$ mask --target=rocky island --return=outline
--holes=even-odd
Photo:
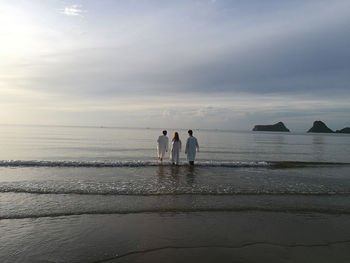
[[[336,133],[350,133],[350,127],[345,127],[347,128],[344,128],[340,130],[336,130]]]
[[[255,125],[253,129],[253,131],[270,131],[283,132],[287,132],[291,131],[287,128],[286,127],[283,122],[278,122],[278,123],[271,125]]]
[[[324,122],[320,121],[316,121],[312,124],[314,125],[308,130],[308,133],[334,133],[334,131],[327,127],[327,126]]]

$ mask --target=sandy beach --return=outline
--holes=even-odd
[[[350,242],[348,234],[350,230],[350,215],[337,215],[313,213],[252,212],[205,212],[183,213],[153,213],[102,215],[85,215],[64,217],[9,220],[2,220],[1,225],[4,233],[0,238],[2,249],[1,262],[194,262],[330,262],[348,262],[350,258],[349,252]]]

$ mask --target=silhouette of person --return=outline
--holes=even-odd
[[[175,132],[171,144],[171,148],[170,159],[172,162],[172,164],[174,164],[178,165],[179,163],[179,155],[181,151],[182,144],[180,139],[179,138],[178,132]]]
[[[163,135],[160,135],[157,140],[157,144],[158,160],[162,161],[164,157],[165,153],[166,152],[168,151],[169,141],[167,136],[167,131],[165,130],[162,131]]]
[[[189,136],[186,143],[186,147],[185,152],[187,155],[187,160],[188,160],[190,165],[194,165],[194,163],[196,155],[196,151],[199,152],[199,145],[197,139],[193,136],[193,132],[192,130],[188,130],[188,134]]]

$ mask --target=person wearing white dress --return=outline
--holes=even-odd
[[[169,141],[167,136],[167,132],[165,129],[163,132],[163,135],[159,136],[157,140],[157,144],[158,160],[162,161],[164,157],[165,153],[166,152],[168,151]]]
[[[179,155],[181,151],[181,148],[182,144],[180,139],[179,138],[178,132],[175,132],[171,144],[171,152],[170,159],[172,162],[172,164],[174,164],[178,165],[179,163]]]
[[[196,155],[196,151],[199,152],[199,145],[197,140],[193,135],[193,131],[191,130],[188,131],[189,136],[186,143],[185,154],[187,154],[187,160],[188,160],[190,165],[194,165],[194,163]]]

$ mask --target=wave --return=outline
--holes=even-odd
[[[171,164],[166,162],[162,164],[156,161],[144,161],[140,160],[124,161],[65,161],[57,160],[59,161],[45,160],[0,160],[0,167],[79,167],[86,168],[131,167],[141,167],[164,166],[171,166]],[[298,167],[315,166],[350,165],[350,163],[330,162],[311,162],[289,161],[198,161],[195,166],[204,167],[230,167],[234,168],[247,167],[257,167],[286,168]],[[179,166],[187,166],[187,163],[184,163]]]
[[[136,185],[132,183],[111,184],[103,184],[99,183],[95,184],[83,183],[76,184],[72,182],[56,184],[29,182],[17,182],[15,183],[4,183],[0,184],[0,193],[46,194],[59,195],[98,195],[105,196],[109,195],[122,196],[203,196],[261,196],[350,196],[350,190],[346,189],[334,189],[330,188],[320,189],[293,189],[279,188],[273,189],[249,188],[251,189],[228,186],[213,186],[207,185],[188,187],[171,187],[151,185]]]
[[[111,167],[138,167],[165,166],[171,166],[171,164],[165,162],[162,164],[156,161],[143,161],[139,160],[125,161],[57,161],[35,160],[0,160],[0,167],[83,167],[88,168]],[[207,161],[199,161],[201,162],[196,162],[196,166],[205,167],[268,167],[270,164],[267,162],[262,161],[242,162],[229,162]],[[187,165],[187,164],[182,164],[182,166]]]
[[[328,208],[316,208],[310,207],[311,208],[302,207],[304,208],[279,207],[281,208],[275,207],[271,208],[267,207],[260,207],[249,206],[245,207],[238,207],[216,208],[215,207],[209,208],[194,207],[190,208],[163,208],[141,209],[128,209],[106,210],[97,210],[75,211],[47,212],[35,213],[31,213],[0,215],[0,220],[9,219],[22,219],[31,218],[54,217],[74,216],[85,215],[102,215],[125,214],[132,214],[155,213],[189,213],[212,212],[265,212],[288,213],[311,213],[330,214],[337,215],[350,214],[350,210],[346,209]]]

